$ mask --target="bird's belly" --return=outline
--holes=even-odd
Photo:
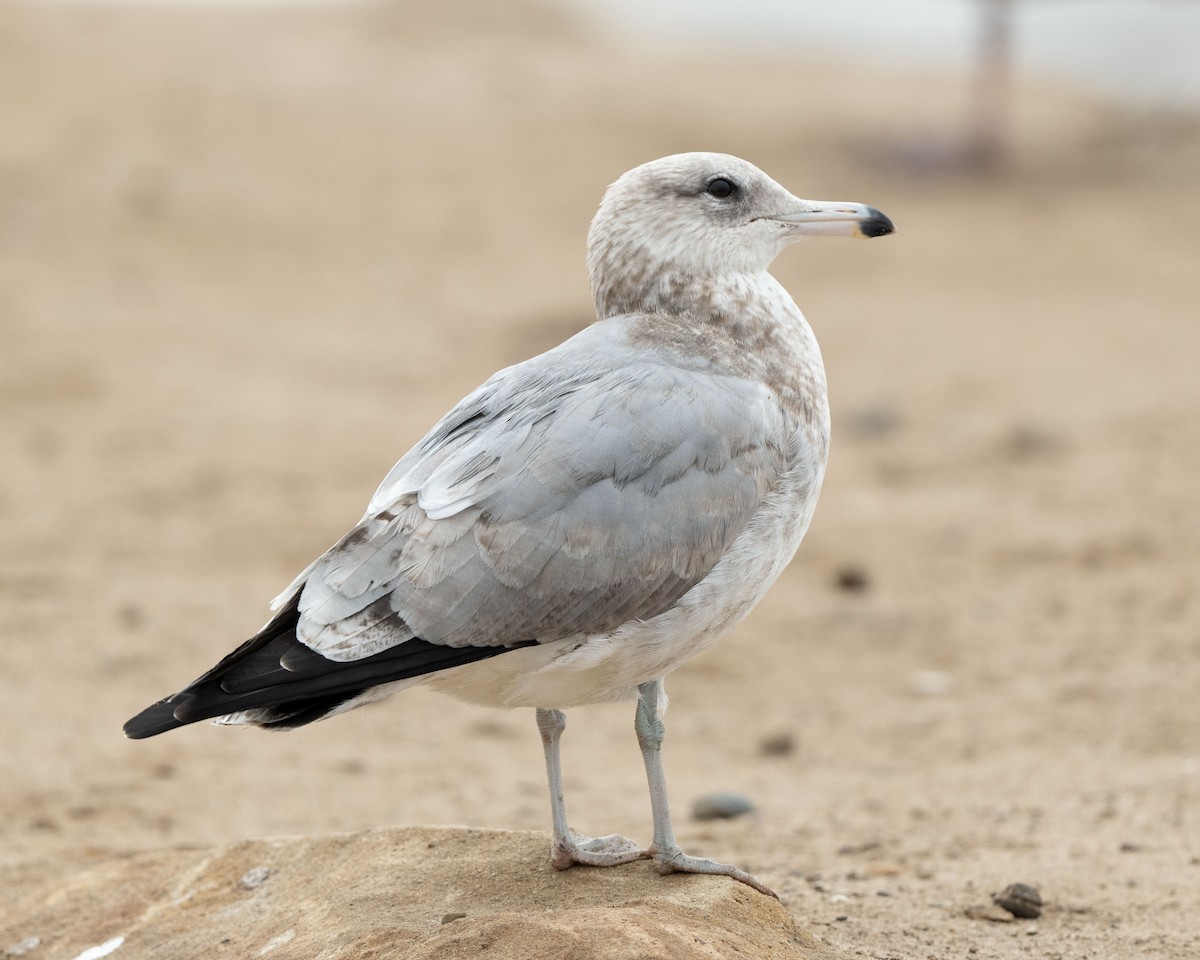
[[[786,476],[706,578],[697,584],[671,609],[650,620],[628,622],[610,634],[578,637],[511,651],[504,655],[434,674],[425,681],[430,687],[460,699],[487,706],[565,708],[589,703],[636,699],[638,684],[664,676],[715,641],[751,611],[791,560],[807,529],[815,507],[823,468],[797,470],[794,476]]]

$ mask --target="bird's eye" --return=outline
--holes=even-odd
[[[736,193],[738,189],[736,185],[728,179],[722,177],[718,177],[709,182],[705,190],[709,195],[719,199],[727,198]]]

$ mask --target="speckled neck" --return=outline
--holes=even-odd
[[[809,325],[788,293],[768,272],[685,279],[661,273],[636,300],[615,300],[597,304],[602,316],[628,315],[634,318],[631,328],[634,339],[668,345],[708,369],[719,369],[731,375],[761,382],[776,396],[782,409],[808,433],[815,446],[824,453],[829,441],[829,415],[826,378],[819,346]]]

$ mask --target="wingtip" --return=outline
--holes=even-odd
[[[178,727],[185,724],[175,716],[175,705],[170,697],[145,709],[129,720],[123,726],[123,731],[126,737],[133,740],[145,739]]]

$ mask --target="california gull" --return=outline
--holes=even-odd
[[[719,873],[772,892],[737,867],[683,854],[673,835],[662,763],[664,677],[747,615],[792,557],[810,523],[825,469],[830,427],[825,375],[817,341],[797,306],[766,268],[786,245],[808,234],[877,237],[895,230],[885,214],[861,203],[801,201],[745,160],[722,154],[691,153],[662,158],[629,171],[607,189],[588,235],[588,267],[598,320],[554,349],[499,372],[461,402],[391,469],[353,529],[303,571],[273,603],[274,616],[258,633],[189,686],[146,709],[124,725],[129,738],[144,738],[202,719],[276,729],[295,728],[420,684],[482,706],[534,708],[544,747],[551,798],[554,866],[608,866],[651,857],[660,872]],[[570,830],[565,812],[559,750],[565,707],[636,698],[635,728],[649,782],[654,837],[648,849],[620,836],[585,838]]]

